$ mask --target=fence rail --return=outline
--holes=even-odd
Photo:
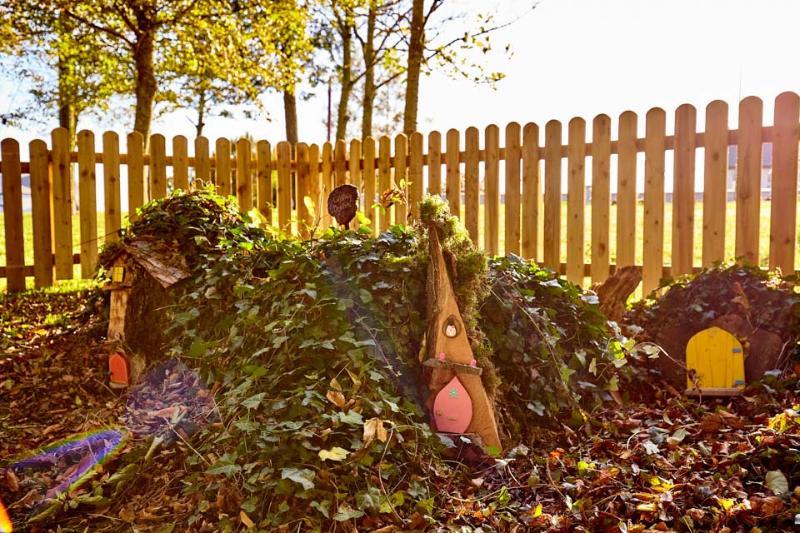
[[[158,133],[150,137],[148,154],[141,134],[127,134],[125,154],[120,152],[120,138],[115,132],[103,132],[99,152],[93,131],[79,131],[76,150],[70,152],[66,129],[53,129],[50,144],[38,139],[29,144],[29,161],[20,161],[20,145],[15,139],[3,139],[1,158],[6,265],[0,269],[10,291],[25,289],[25,278],[32,276],[37,287],[51,285],[55,279],[72,279],[74,264],[80,264],[80,277],[92,277],[98,259],[98,186],[102,184],[105,241],[116,240],[124,218],[122,196],[126,192],[128,212],[175,189],[187,189],[198,183],[213,183],[220,194],[234,195],[244,211],[256,207],[270,224],[306,237],[315,225],[328,226],[332,221],[323,208],[329,191],[340,184],[351,183],[360,189],[363,199],[360,207],[377,231],[417,217],[423,193],[444,194],[475,242],[490,254],[501,253],[501,229],[506,253],[515,253],[566,273],[567,278],[581,284],[588,275],[595,282],[604,280],[616,266],[634,265],[637,228],[641,228],[643,288],[646,293],[657,286],[662,276],[683,274],[731,257],[725,257],[728,150],[736,145],[735,186],[735,236],[735,257],[759,265],[759,239],[769,238],[768,266],[795,273],[800,96],[788,91],[775,98],[773,126],[763,126],[763,102],[752,96],[739,102],[737,129],[728,129],[728,103],[714,100],[705,108],[705,131],[697,132],[697,109],[685,103],[674,112],[674,131],[667,136],[665,110],[653,107],[644,117],[645,137],[638,137],[638,116],[628,110],[619,116],[613,140],[611,117],[599,114],[588,124],[582,117],[544,125],[508,123],[500,145],[500,127],[490,124],[483,133],[471,126],[463,134],[454,128],[444,133],[415,134],[322,144],[272,145],[266,141],[216,139],[212,153],[209,138],[195,138],[192,157],[187,137],[174,136],[167,156],[167,139]],[[768,237],[760,231],[762,146],[771,143],[771,197]],[[32,242],[25,242],[22,202],[22,176],[30,175]],[[382,192],[395,187],[409,199],[387,210],[373,207]],[[665,229],[667,153],[672,152],[672,225]],[[695,221],[697,154],[702,149],[702,220]],[[79,240],[73,243],[73,176],[77,177]],[[611,243],[612,169],[616,169],[616,239]],[[590,237],[586,239],[587,156],[591,192]],[[695,225],[701,224],[701,263],[695,264]],[[641,220],[637,220],[638,180],[642,183],[644,205]],[[670,264],[665,263],[665,232],[671,232]],[[31,245],[33,264],[25,264],[25,248]],[[562,216],[562,189],[566,186],[566,220]],[[313,213],[304,199],[313,199]],[[636,163],[642,153],[644,166]]]

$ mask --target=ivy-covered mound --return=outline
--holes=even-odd
[[[685,346],[694,333],[715,325],[731,332],[742,342],[746,354],[745,367],[747,381],[751,382],[763,377],[765,372],[775,369],[783,369],[793,358],[800,336],[800,297],[793,282],[782,279],[777,272],[766,272],[758,268],[735,265],[719,265],[692,277],[686,277],[673,282],[661,297],[656,292],[638,304],[625,316],[624,323],[635,324],[634,331],[638,340],[654,342],[663,348],[667,355],[654,360],[653,369],[681,391],[686,385]]]
[[[427,250],[425,231],[397,226],[374,239],[365,228],[358,232],[330,230],[319,239],[305,242],[270,236],[235,210],[234,204],[208,193],[180,194],[146,205],[126,238],[147,235],[178,243],[193,274],[176,289],[165,354],[196,368],[215,392],[222,423],[196,436],[185,462],[189,472],[182,482],[197,503],[187,519],[190,524],[216,529],[253,521],[265,529],[287,524],[293,530],[327,522],[355,520],[366,529],[394,523],[417,529],[450,516],[441,486],[451,486],[467,469],[440,458],[451,441],[435,437],[422,410],[416,373],[424,341]],[[509,449],[536,427],[571,413],[576,424],[583,424],[588,410],[617,386],[625,360],[618,335],[609,330],[595,305],[574,286],[517,258],[488,261],[473,246],[441,200],[429,199],[422,206],[423,219],[437,224],[449,253],[450,273],[488,390],[494,392]]]

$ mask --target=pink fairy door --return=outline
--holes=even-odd
[[[433,411],[437,430],[442,432],[457,433],[464,433],[467,429],[472,419],[473,412],[472,407],[472,400],[464,387],[458,377],[454,377],[451,381],[440,390],[435,399]]]

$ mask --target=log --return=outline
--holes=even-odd
[[[600,308],[609,320],[619,322],[625,314],[628,299],[642,280],[642,274],[641,267],[635,266],[626,266],[616,270],[614,274],[603,282],[597,285],[594,289],[600,301]]]

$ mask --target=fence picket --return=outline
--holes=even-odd
[[[610,261],[609,257],[610,201],[610,191],[611,123],[609,115],[597,115],[593,121],[592,144],[591,226],[591,275],[593,283],[601,283],[608,277]]]
[[[441,194],[441,164],[442,160],[441,143],[441,134],[437,131],[431,131],[428,137],[428,152],[427,156],[428,172],[428,192],[432,195],[437,195]]]
[[[36,139],[29,144],[30,160],[30,169],[32,216],[34,271],[34,282],[36,288],[50,286],[53,282],[53,259],[51,213],[51,193],[52,187],[50,175],[48,150],[45,141]]]
[[[561,184],[561,163],[562,129],[560,122],[552,120],[545,125],[545,179],[544,192],[543,259],[544,265],[558,272],[560,268],[560,256]]]
[[[52,143],[53,211],[53,220],[56,280],[73,279],[72,224],[72,179],[69,158],[69,140],[66,128],[55,128],[51,134]]]
[[[104,243],[112,243],[117,241],[121,227],[121,203],[119,138],[116,132],[108,131],[103,134],[103,164],[105,227]]]
[[[706,114],[704,140],[704,174],[702,267],[711,267],[715,262],[724,260],[725,240],[725,226],[727,195],[726,173],[727,169],[728,139],[728,104],[721,101],[713,101],[706,108]]]
[[[797,187],[798,163],[798,144],[800,140],[800,98],[796,93],[784,92],[775,99],[774,130],[772,145],[772,177],[770,246],[769,265],[770,269],[779,268],[785,276],[794,272],[795,267]]]
[[[665,194],[664,187],[664,176],[666,137],[665,129],[666,121],[666,115],[663,109],[653,107],[646,116],[645,157],[643,235],[643,259],[642,280],[644,293],[648,294],[659,286],[663,271],[664,211]]]
[[[423,136],[418,132],[413,132],[409,138],[409,151],[408,186],[410,206],[410,215],[412,220],[419,220],[420,214],[420,205],[423,195]]]
[[[272,153],[270,143],[264,140],[261,140],[256,143],[256,184],[257,208],[270,226],[273,223],[272,218],[273,194],[272,179]]]
[[[291,229],[292,202],[291,204],[292,185],[291,180],[292,176],[291,171],[291,144],[285,141],[277,143],[277,197],[278,219],[278,225],[281,230],[289,233]]]
[[[239,206],[242,211],[247,212],[253,208],[253,198],[252,175],[251,160],[252,150],[250,141],[246,138],[240,138],[236,144],[236,190]]]
[[[396,204],[395,209],[395,223],[400,224],[405,224],[409,221],[407,219],[408,207],[408,197],[407,154],[408,150],[407,145],[407,138],[405,134],[399,134],[395,137],[394,176],[394,186],[400,190],[404,197],[402,201]]]
[[[217,193],[223,196],[229,196],[232,194],[231,173],[231,146],[230,141],[226,138],[217,138],[215,145],[215,181]]]
[[[172,143],[173,188],[176,190],[180,189],[184,191],[189,191],[188,164],[188,142],[186,137],[182,135],[178,135],[173,138]]]
[[[133,132],[127,135],[127,167],[128,189],[128,215],[130,220],[135,219],[135,211],[144,204],[146,196],[144,174],[144,147],[143,136],[138,132]],[[56,243],[56,251],[59,247]]]
[[[379,194],[381,195],[391,189],[391,165],[390,161],[391,153],[391,139],[387,136],[381,136],[379,140],[379,151],[378,172]],[[382,207],[379,209],[380,223],[379,227],[381,232],[386,231],[391,223],[392,207]]]
[[[585,198],[585,158],[586,152],[585,121],[581,118],[572,118],[568,125],[568,180],[567,203],[567,251],[566,278],[576,284],[582,284],[584,275],[584,234],[585,218],[584,214]]]
[[[672,243],[671,276],[688,274],[692,273],[693,261],[694,212],[695,204],[694,194],[695,164],[696,114],[696,109],[688,104],[683,104],[675,112],[674,162],[672,216]]]
[[[160,134],[155,134],[150,137],[150,154],[149,175],[151,199],[156,199],[165,197],[167,193],[166,154],[166,144],[165,137]]]
[[[364,210],[365,214],[371,221],[371,225],[373,234],[377,233],[378,220],[375,213],[376,193],[375,155],[376,151],[375,140],[371,137],[367,137],[363,142],[363,170],[364,192]]]
[[[314,203],[314,211],[310,213],[312,217],[312,229],[315,229],[321,220],[321,215],[322,211],[325,207],[321,194],[320,167],[320,147],[316,144],[309,145],[308,154],[308,193]]]
[[[758,97],[748,97],[740,102],[738,132],[736,190],[736,222],[735,255],[751,265],[759,265],[759,245],[761,165],[762,139],[761,140],[763,104]]]
[[[11,293],[25,290],[24,256],[24,240],[22,198],[21,168],[19,144],[15,139],[7,138],[0,143],[0,170],[2,174],[3,207],[4,219],[7,289]]]
[[[461,180],[459,160],[460,148],[460,135],[458,130],[454,129],[449,129],[446,134],[446,152],[445,156],[446,170],[446,197],[448,201],[451,213],[456,216],[461,217]]]
[[[538,255],[539,205],[540,199],[539,154],[539,129],[537,124],[528,123],[523,127],[522,168],[523,179],[522,200],[522,224],[521,253],[524,258],[536,260]]]
[[[617,267],[634,265],[635,261],[636,226],[636,207],[637,199],[636,184],[637,162],[637,115],[631,111],[626,111],[620,115],[618,128],[617,159],[617,210],[616,233],[616,263]]]
[[[95,144],[94,134],[87,130],[81,130],[77,136],[79,181],[80,256],[81,274],[82,279],[88,279],[94,276],[98,258],[97,233],[96,171]]]
[[[507,125],[505,132],[505,230],[504,249],[506,256],[510,253],[520,255],[520,243],[521,237],[520,233],[521,203],[521,178],[520,174],[521,166],[521,150],[520,145],[521,127],[517,122],[512,122]]]
[[[322,213],[322,223],[324,229],[331,225],[332,221],[331,217],[327,210],[327,199],[333,188],[333,145],[329,142],[323,143],[321,158],[322,189],[321,194],[322,203],[320,205],[320,209]]]
[[[349,158],[347,163],[350,179],[350,183],[359,191],[359,200],[358,211],[363,212],[363,184],[361,174],[361,141],[357,140],[351,140],[349,147]],[[358,227],[358,223],[356,219],[354,222],[356,228]]]
[[[344,140],[340,139],[336,141],[334,155],[334,187],[337,187],[348,182],[347,175],[347,148]]]
[[[309,162],[309,151],[308,146],[304,143],[297,143],[296,148],[297,197],[297,217],[298,233],[302,238],[307,239],[310,237],[313,226],[314,216],[313,212],[306,203],[306,198],[313,200],[311,188]]]
[[[465,137],[465,166],[464,170],[465,194],[464,216],[465,226],[474,244],[478,245],[479,239],[480,184],[479,167],[480,163],[479,144],[479,130],[474,127],[470,127],[466,130]]]
[[[194,175],[194,180],[202,182],[203,187],[211,182],[210,162],[209,149],[209,142],[207,138],[202,136],[195,139],[195,152]],[[197,187],[196,183],[193,188]]]
[[[491,124],[485,130],[484,188],[484,249],[490,256],[499,254],[499,218],[500,202],[499,179],[499,126]]]

